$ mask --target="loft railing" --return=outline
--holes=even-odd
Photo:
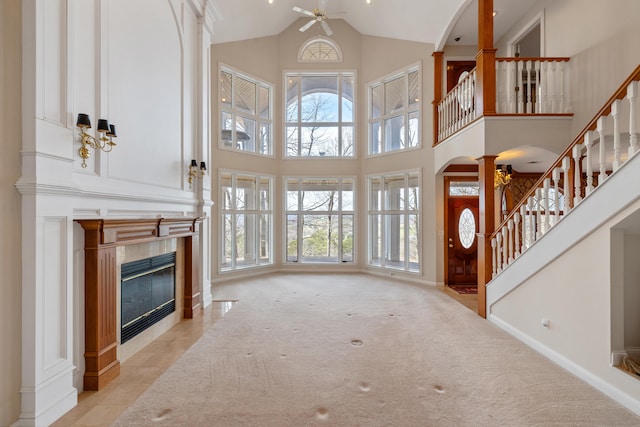
[[[459,82],[445,97],[437,106],[438,116],[438,127],[439,131],[438,140],[442,141],[476,119],[477,118],[475,101],[476,71],[475,68],[459,81]]]
[[[496,58],[496,113],[501,114],[563,114],[570,113],[568,58]]]
[[[495,87],[495,112],[490,115],[535,115],[570,114],[568,58],[496,58],[495,63],[496,70]],[[481,116],[477,103],[484,95],[476,92],[477,84],[477,70],[473,68],[436,106],[436,145],[474,121]]]
[[[638,128],[640,121],[640,111],[637,105],[640,88],[640,65],[623,84],[548,170],[541,177],[491,235],[492,260],[491,269],[494,278],[525,252],[528,248],[556,225],[566,214],[577,206],[597,188],[602,185],[626,161],[640,150]]]

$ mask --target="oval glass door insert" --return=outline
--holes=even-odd
[[[469,208],[465,208],[460,215],[459,219],[458,228],[459,238],[462,245],[465,249],[469,249],[472,246],[475,239],[475,232],[476,228],[475,219],[473,213]]]

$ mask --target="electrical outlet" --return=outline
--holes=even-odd
[[[550,324],[550,321],[548,319],[544,318],[542,318],[541,321],[541,325],[546,328],[549,328]]]

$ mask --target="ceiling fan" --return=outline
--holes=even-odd
[[[326,12],[326,0],[320,0],[319,7],[314,9],[311,11],[295,6],[293,9],[294,11],[303,15],[313,18],[306,24],[299,29],[300,32],[304,32],[312,26],[318,21],[327,35],[327,36],[331,36],[333,32],[326,21],[328,18]]]

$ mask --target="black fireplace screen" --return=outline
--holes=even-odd
[[[176,252],[123,264],[121,268],[121,343],[124,343],[170,314],[175,311],[175,270]]]

